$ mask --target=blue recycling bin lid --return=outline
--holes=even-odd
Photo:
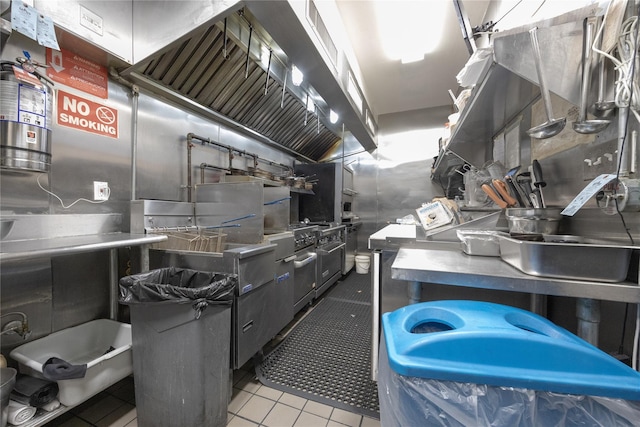
[[[521,388],[570,394],[600,396],[640,401],[640,373],[543,317],[521,309],[498,304],[474,301],[450,300],[421,303],[407,306],[382,316],[383,331],[390,365],[393,371],[403,376]]]

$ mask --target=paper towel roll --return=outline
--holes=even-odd
[[[10,400],[8,410],[8,423],[14,425],[19,425],[24,423],[30,420],[35,414],[37,410],[36,408],[31,406],[25,405],[21,403]]]

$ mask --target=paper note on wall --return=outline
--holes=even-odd
[[[588,200],[599,192],[601,188],[613,180],[618,176],[614,174],[602,174],[590,182],[572,201],[561,213],[562,215],[573,216]]]

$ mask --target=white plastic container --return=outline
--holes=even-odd
[[[368,255],[357,255],[356,257],[355,255],[355,260],[356,272],[359,274],[366,274],[369,272],[370,262],[370,256]]]
[[[59,389],[59,401],[66,406],[75,406],[133,373],[133,368],[131,348],[132,344],[131,325],[107,319],[100,319],[56,332],[18,347],[11,352],[10,356],[19,363],[20,373],[42,378],[42,366],[50,357],[57,357],[73,365],[87,364],[87,370],[84,378],[57,381]]]

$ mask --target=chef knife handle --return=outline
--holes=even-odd
[[[497,205],[502,209],[507,208],[507,202],[500,198],[488,184],[483,184],[481,187],[482,189],[492,200]]]
[[[516,199],[511,196],[508,191],[505,183],[501,180],[497,179],[493,179],[492,183],[494,187],[502,198],[507,204],[508,207],[513,207],[518,203]]]
[[[532,165],[533,173],[532,180],[533,178],[533,183],[535,187],[545,187],[546,183],[543,178],[542,169],[540,164],[538,160],[533,160]]]

